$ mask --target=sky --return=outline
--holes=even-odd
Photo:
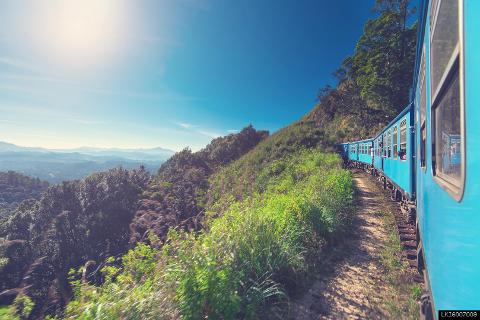
[[[375,0],[245,0],[239,1],[219,0],[0,0],[0,140],[20,145],[51,148],[73,148],[82,146],[132,148],[164,147],[177,151],[187,147],[197,151],[216,137],[236,132],[249,124],[273,132],[299,119],[315,106],[317,91],[327,84],[336,85],[332,75],[345,57],[351,54],[367,20],[373,16],[371,9]]]

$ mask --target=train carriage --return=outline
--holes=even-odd
[[[414,150],[413,145],[414,141],[413,118],[413,103],[407,107],[381,131],[377,135],[374,139],[376,142],[376,149],[374,163],[376,174],[387,180],[386,183],[390,184],[403,196],[411,200],[415,198],[414,171]]]

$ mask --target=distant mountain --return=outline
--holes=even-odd
[[[127,169],[137,168],[141,165],[145,166],[147,170],[153,173],[157,171],[161,164],[173,155],[174,151],[162,148],[140,149],[98,148],[85,147],[73,149],[55,149],[55,150],[40,148],[24,147],[5,142],[0,142],[0,171],[5,171],[12,170],[53,183],[57,183],[66,180],[80,179],[85,177],[94,172],[102,171],[121,166]]]
[[[84,147],[73,149],[66,149],[52,150],[52,151],[64,153],[77,153],[94,156],[109,157],[115,157],[133,160],[157,161],[160,159],[165,160],[175,153],[174,151],[160,147],[154,148],[125,149],[115,148],[102,148]]]

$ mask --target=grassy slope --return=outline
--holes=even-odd
[[[121,267],[109,266],[103,270],[107,280],[105,284],[99,288],[76,281],[76,300],[69,304],[66,317],[89,319],[100,317],[106,319],[124,318],[141,319],[175,318],[181,315],[189,319],[199,319],[208,315],[211,319],[258,318],[280,312],[289,295],[307,274],[309,269],[319,256],[318,250],[328,238],[340,230],[349,218],[353,186],[350,174],[341,168],[341,161],[336,155],[324,154],[316,150],[304,150],[304,146],[315,146],[311,133],[316,130],[295,124],[270,138],[211,180],[216,184],[222,177],[234,181],[238,174],[250,173],[249,179],[237,179],[238,187],[242,189],[241,200],[229,201],[227,206],[222,197],[211,203],[212,208],[219,208],[214,203],[223,202],[223,210],[210,213],[205,230],[197,234],[170,232],[168,244],[159,251],[141,243],[121,259]],[[255,186],[249,193],[241,186],[251,182]],[[219,196],[212,193],[212,199]]]

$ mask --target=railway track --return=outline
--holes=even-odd
[[[401,194],[401,192],[383,176],[376,173],[366,166],[353,165],[353,168],[362,170],[373,176],[378,181],[379,181],[384,190],[390,192],[390,200],[398,205],[394,213],[397,228],[397,232],[402,246],[402,255],[408,263],[413,280],[417,283],[424,284],[424,276],[419,271],[417,250],[419,243],[415,222],[415,218],[416,210],[415,203],[411,201]]]

